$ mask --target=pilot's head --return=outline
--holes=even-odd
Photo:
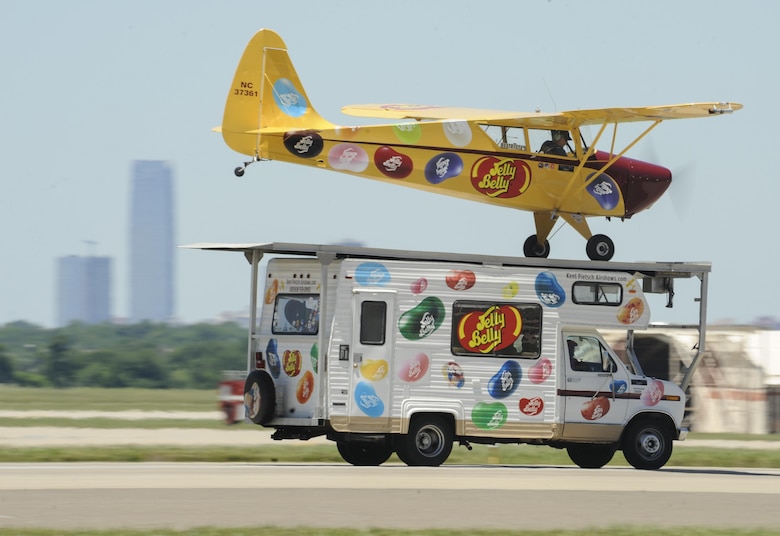
[[[564,130],[552,130],[552,139],[554,142],[567,141],[571,139],[568,131]]]

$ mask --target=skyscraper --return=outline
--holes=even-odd
[[[171,166],[165,161],[140,161],[132,162],[130,222],[130,271],[129,315],[131,321],[137,322],[147,320],[155,322],[166,322],[172,320],[174,313],[174,252],[173,182]]]
[[[74,321],[95,324],[111,321],[111,259],[107,257],[88,256],[84,257],[74,255],[57,258],[57,326],[65,326]]]

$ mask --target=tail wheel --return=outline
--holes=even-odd
[[[672,436],[668,427],[662,421],[644,420],[633,423],[625,430],[622,447],[625,458],[632,466],[638,469],[655,470],[664,466],[671,456],[673,447]]]
[[[445,462],[452,450],[453,434],[452,427],[446,419],[437,415],[421,415],[412,420],[408,434],[396,437],[396,451],[401,461],[411,466],[438,466]]]
[[[614,243],[608,236],[601,234],[597,234],[588,239],[586,246],[586,251],[590,260],[595,260],[608,261],[614,256]]]
[[[595,469],[600,468],[607,464],[613,457],[616,450],[616,445],[606,444],[572,444],[567,447],[567,452],[570,459],[579,467]]]
[[[345,461],[355,466],[378,466],[388,460],[393,453],[393,449],[389,444],[379,443],[361,443],[337,442],[337,450]]]
[[[545,240],[542,246],[538,242],[537,235],[530,235],[524,243],[523,250],[525,257],[533,257],[548,258],[550,251],[549,241]]]
[[[275,410],[275,387],[273,381],[266,371],[259,370],[254,370],[248,376],[245,382],[244,391],[244,404],[247,417],[254,423],[260,425],[264,425],[273,418]]]

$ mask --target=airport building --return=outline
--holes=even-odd
[[[81,322],[89,324],[97,324],[111,321],[111,308],[112,304],[111,287],[111,271],[112,261],[110,257],[87,256],[73,256],[58,257],[57,262],[57,326],[65,326],[73,322]]]
[[[130,220],[129,227],[129,318],[131,322],[168,322],[174,318],[174,264],[175,252],[173,192],[173,175],[170,163],[163,161],[138,160],[132,163]]]

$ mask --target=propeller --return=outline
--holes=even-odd
[[[688,161],[686,163],[669,168],[672,174],[672,181],[669,189],[667,193],[674,208],[676,214],[679,221],[684,221],[692,208],[692,204],[696,190],[696,170],[697,166],[695,161]],[[643,140],[640,151],[642,154],[641,158],[648,162],[667,167],[662,158],[658,156],[657,150],[652,138]]]

